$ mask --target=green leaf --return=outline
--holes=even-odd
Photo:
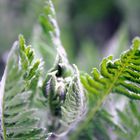
[[[35,140],[40,139],[45,140],[47,137],[47,133],[45,129],[40,127],[40,118],[36,115],[38,110],[34,105],[33,100],[38,93],[35,91],[37,91],[39,79],[41,71],[41,66],[40,61],[35,58],[34,52],[31,48],[31,46],[26,46],[24,38],[20,34],[19,38],[19,42],[15,42],[15,43],[9,55],[6,67],[3,78],[2,78],[0,94],[0,115],[1,113],[0,120],[0,129],[0,137],[3,137],[4,140],[24,140],[26,139],[31,140],[31,139]]]

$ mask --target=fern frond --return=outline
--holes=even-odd
[[[33,34],[32,43],[38,54],[43,57],[45,69],[45,71],[50,69],[50,68],[54,66],[51,64],[54,64],[55,60],[57,54],[62,55],[61,57],[66,57],[66,53],[62,45],[60,37],[60,31],[57,23],[55,10],[53,5],[51,1],[52,0],[47,0],[44,7],[42,12],[39,18],[39,23],[40,21],[39,27],[35,27],[34,33]],[[64,60],[66,60],[65,58]]]
[[[53,46],[55,47],[59,47],[61,45],[60,34],[59,28],[57,24],[56,17],[56,15],[53,4],[52,4],[51,0],[47,0],[46,3],[46,5],[45,5],[43,13],[41,14],[39,20],[40,20],[40,24],[42,25],[43,30],[46,34],[49,45],[53,47]]]
[[[92,77],[87,74],[86,75],[81,77],[81,80],[83,84],[87,90],[88,91],[95,95],[100,96],[106,95],[110,93],[119,93],[129,97],[133,99],[140,99],[140,89],[138,85],[140,82],[140,77],[139,73],[140,69],[139,65],[140,63],[140,40],[139,38],[135,38],[133,42],[132,47],[127,51],[121,55],[120,59],[112,61],[112,57],[109,57],[102,60],[100,72],[96,69],[93,69],[92,73]]]
[[[73,139],[77,138],[76,137],[82,130],[92,119],[101,106],[108,94],[113,93],[117,93],[122,94],[132,99],[140,99],[140,87],[138,86],[140,82],[140,77],[139,73],[140,67],[139,68],[140,60],[140,39],[136,37],[133,41],[132,47],[127,51],[121,55],[120,59],[114,60],[113,62],[112,57],[113,56],[110,56],[104,59],[103,60],[100,66],[100,71],[98,71],[95,67],[92,72],[92,76],[85,74],[81,75],[81,80],[83,84],[83,85],[89,93],[88,95],[91,101],[90,103],[92,104],[92,108],[88,114],[86,119],[84,123],[83,122],[77,131],[78,132],[74,134]]]
[[[118,124],[120,125],[122,129],[119,129],[115,130],[115,132],[117,135],[117,139],[120,140],[139,140],[140,136],[140,124],[139,126],[140,118],[140,114],[139,105],[140,105],[138,101],[129,101],[129,102],[123,110],[121,110],[117,109],[118,120]]]
[[[36,116],[37,108],[34,107],[33,102],[34,97],[36,93],[36,87],[37,89],[41,70],[40,60],[35,59],[34,51],[33,51],[30,46],[26,46],[23,36],[19,36],[19,42],[16,42],[13,47],[10,53],[4,74],[1,85],[2,85],[0,93],[1,101],[1,111],[2,115],[1,118],[2,122],[1,126],[2,130],[2,135],[4,140],[27,140],[25,139],[32,140],[36,140],[40,139],[44,140],[47,138],[47,134],[44,128],[40,128],[40,119]]]

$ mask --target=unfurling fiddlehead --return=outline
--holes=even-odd
[[[75,65],[71,66],[68,62],[63,60],[64,58],[60,57],[62,56],[58,54],[54,67],[48,72],[46,79],[44,83],[44,88],[43,86],[44,91],[44,95],[47,99],[49,108],[50,108],[50,112],[52,116],[52,122],[50,126],[50,131],[52,131],[56,134],[62,134],[63,132],[67,132],[73,125],[81,119],[83,114],[84,114],[86,106],[85,101],[86,98],[85,97],[83,89],[81,83],[80,84],[79,72],[76,66]]]
[[[59,135],[63,133],[63,132],[67,132],[81,117],[81,114],[84,114],[86,105],[84,92],[82,86],[80,82],[79,72],[76,66],[71,66],[68,61],[66,53],[62,45],[60,37],[60,32],[57,24],[56,17],[56,16],[52,2],[48,0],[45,9],[44,7],[44,11],[40,17],[40,22],[42,26],[42,28],[45,33],[47,40],[47,44],[56,50],[57,54],[55,63],[53,67],[51,68],[47,74],[46,79],[44,83],[43,90],[44,95],[47,99],[47,103],[49,107],[50,113],[51,118],[48,125],[49,129],[49,131],[54,132],[54,133]]]

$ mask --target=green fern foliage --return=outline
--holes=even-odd
[[[92,74],[92,76],[86,75],[81,77],[81,80],[86,89],[93,94],[100,96],[104,95],[108,95],[110,93],[119,93],[129,97],[129,98],[136,99],[140,99],[140,88],[138,85],[140,82],[140,77],[139,73],[140,69],[139,63],[140,65],[140,40],[139,38],[135,38],[133,41],[132,48],[121,55],[120,59],[115,60],[113,61],[111,56],[107,58],[103,59],[102,63],[101,64],[100,73],[97,69],[93,69]]]
[[[0,140],[46,140],[49,138],[49,134],[59,139],[66,135],[69,131],[73,129],[73,133],[68,135],[70,140],[87,139],[89,140],[96,139],[110,140],[107,127],[110,125],[120,128],[115,131],[120,135],[117,140],[129,140],[129,138],[136,140],[140,135],[138,131],[139,127],[138,125],[140,116],[138,106],[137,108],[137,103],[131,102],[130,104],[130,108],[126,109],[125,113],[118,111],[120,119],[121,128],[112,122],[111,115],[101,108],[101,106],[110,93],[116,93],[124,95],[132,99],[140,100],[140,86],[139,88],[140,80],[140,39],[136,38],[133,40],[132,47],[121,55],[119,59],[113,60],[112,56],[103,59],[100,65],[100,70],[94,68],[91,75],[84,73],[79,74],[79,71],[76,65],[71,65],[67,59],[67,55],[62,45],[60,37],[60,32],[57,24],[55,11],[51,0],[47,0],[42,13],[39,18],[40,26],[37,26],[32,39],[32,43],[38,55],[37,56],[29,44],[27,47],[24,38],[20,34],[19,41],[15,43],[9,55],[4,74],[0,86]],[[89,110],[87,110],[87,99],[89,102]],[[81,121],[82,120],[81,124],[78,127],[76,124]],[[130,113],[133,117],[127,118]],[[130,137],[126,136],[129,132]],[[85,96],[85,88],[87,93]],[[99,110],[98,114],[95,113]],[[86,117],[83,116],[87,113]],[[37,59],[38,57],[42,59]]]
[[[140,103],[137,101],[129,101],[126,106],[123,110],[124,111],[117,109],[118,114],[117,112],[118,118],[118,123],[121,127],[123,129],[118,129],[114,132],[117,134],[117,140],[139,140],[140,136],[140,124],[139,126],[140,118],[140,111],[139,107]]]
[[[48,42],[48,43],[50,46],[54,46],[56,47],[60,45],[61,45],[60,38],[60,33],[59,28],[57,24],[55,11],[52,3],[51,0],[47,0],[46,3],[46,7],[45,5],[43,13],[40,16],[39,20],[44,32],[46,33],[44,34],[48,37],[46,38]]]
[[[39,17],[39,26],[35,27],[35,28],[32,39],[32,43],[35,49],[44,60],[44,62],[45,72],[54,66],[51,64],[54,64],[57,53],[60,53],[58,54],[62,56],[60,57],[66,57],[66,53],[62,45],[60,37],[60,31],[57,23],[55,10],[51,0],[47,0],[40,16]]]
[[[2,107],[1,110],[2,115],[1,118],[2,123],[1,125],[2,133],[1,133],[4,140],[36,140],[40,139],[45,140],[47,137],[47,133],[45,133],[45,129],[39,127],[39,119],[36,115],[37,109],[33,107],[33,100],[36,93],[36,87],[38,86],[38,82],[41,70],[40,60],[37,60],[34,56],[34,52],[31,48],[30,46],[26,46],[25,43],[23,36],[19,36],[19,42],[16,42],[13,47],[9,55],[9,56],[6,68],[1,85],[1,93],[0,91]]]
[[[100,66],[100,71],[98,71],[95,67],[92,72],[92,76],[91,76],[87,74],[81,74],[81,81],[83,85],[89,94],[88,93],[89,103],[90,109],[85,120],[80,126],[76,133],[72,136],[72,139],[76,139],[77,137],[93,118],[96,113],[100,108],[102,104],[110,93],[117,93],[122,94],[132,99],[140,99],[140,88],[138,85],[140,82],[140,77],[139,73],[140,69],[139,65],[140,61],[140,39],[136,37],[133,41],[132,47],[121,55],[120,59],[114,60],[112,60],[112,56],[110,56],[106,58],[104,58]]]

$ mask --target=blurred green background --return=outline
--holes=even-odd
[[[98,67],[102,57],[112,54],[116,57],[125,49],[128,47],[132,38],[140,34],[140,7],[139,0],[103,0],[53,0],[57,13],[57,17],[58,21],[61,31],[61,36],[63,44],[68,54],[71,63],[76,63],[81,70],[85,71],[90,72],[93,67]],[[45,0],[0,0],[0,78],[2,75],[7,55],[7,53],[10,49],[14,41],[17,40],[19,34],[22,33],[25,37],[29,44],[34,29],[38,23],[38,17],[42,9]]]

